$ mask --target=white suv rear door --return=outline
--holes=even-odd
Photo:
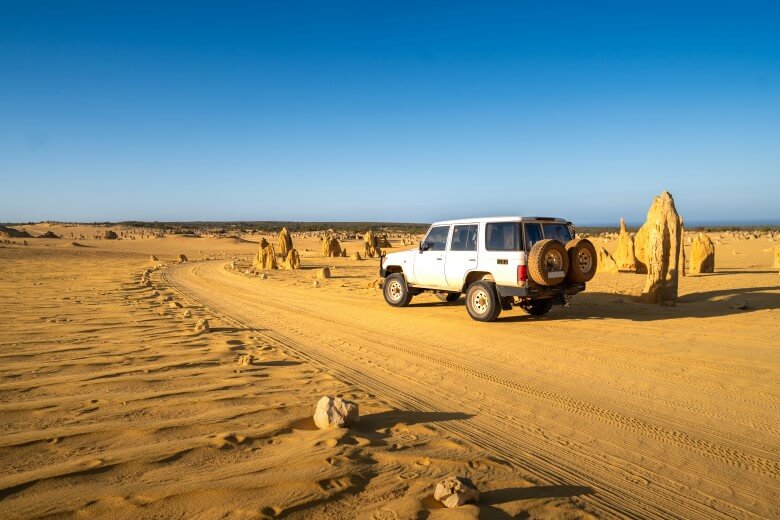
[[[475,268],[476,268],[478,259],[478,224],[475,223],[471,224],[458,224],[453,226],[449,247],[446,252],[445,265],[445,275],[448,289],[460,291],[464,282],[466,273]]]

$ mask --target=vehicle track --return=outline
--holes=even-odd
[[[441,427],[493,453],[525,471],[533,482],[590,486],[596,493],[582,498],[588,508],[602,514],[643,518],[694,517],[707,518],[764,516],[759,505],[766,501],[766,488],[754,485],[762,480],[776,481],[780,469],[775,450],[732,434],[692,427],[691,423],[655,418],[649,411],[632,410],[613,398],[589,402],[568,388],[529,374],[524,380],[473,356],[458,362],[464,353],[451,351],[410,331],[405,334],[374,323],[366,324],[349,312],[337,313],[326,305],[313,305],[296,298],[300,290],[283,295],[225,271],[219,262],[175,265],[162,274],[163,281],[221,317],[256,332],[299,356],[325,367],[336,376],[383,397],[392,406],[421,411],[461,411],[475,415],[470,420],[443,422]],[[650,441],[657,449],[636,460],[617,449],[626,435],[639,444]],[[676,470],[658,456],[658,444],[696,462]],[[740,499],[718,497],[719,483],[736,471],[746,479],[728,482]],[[546,419],[516,413],[517,402],[533,403],[529,410],[553,410]],[[566,430],[579,421],[598,433],[597,440]],[[331,294],[318,303],[338,304],[338,299]],[[708,481],[707,489],[696,489],[691,482]],[[475,346],[467,356],[479,355],[479,348]]]

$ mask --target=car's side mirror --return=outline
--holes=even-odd
[[[428,248],[427,243],[426,245],[425,241],[421,241],[419,244],[419,252],[421,253],[427,250]]]

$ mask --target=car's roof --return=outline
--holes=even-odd
[[[549,217],[527,216],[494,216],[490,217],[479,217],[441,221],[433,223],[432,225],[466,224],[471,223],[518,221],[546,221],[560,223],[569,223],[565,219]]]

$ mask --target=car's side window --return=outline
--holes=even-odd
[[[564,224],[555,223],[557,224],[544,224],[543,226],[545,238],[550,239],[554,239],[559,241],[565,244],[572,239],[570,231],[568,227]]]
[[[474,225],[458,225],[454,226],[453,231],[452,240],[450,248],[451,251],[477,251],[477,239],[478,225]]]
[[[527,247],[529,251],[535,243],[543,239],[541,224],[537,223],[529,223],[525,225],[526,239],[527,243]]]
[[[423,243],[423,249],[429,251],[443,251],[445,250],[450,228],[450,226],[438,226],[431,229]]]
[[[498,251],[518,251],[522,249],[522,239],[521,226],[519,222],[500,222],[496,223],[490,223],[486,224],[485,231],[486,235],[485,240],[485,245],[487,250]]]

